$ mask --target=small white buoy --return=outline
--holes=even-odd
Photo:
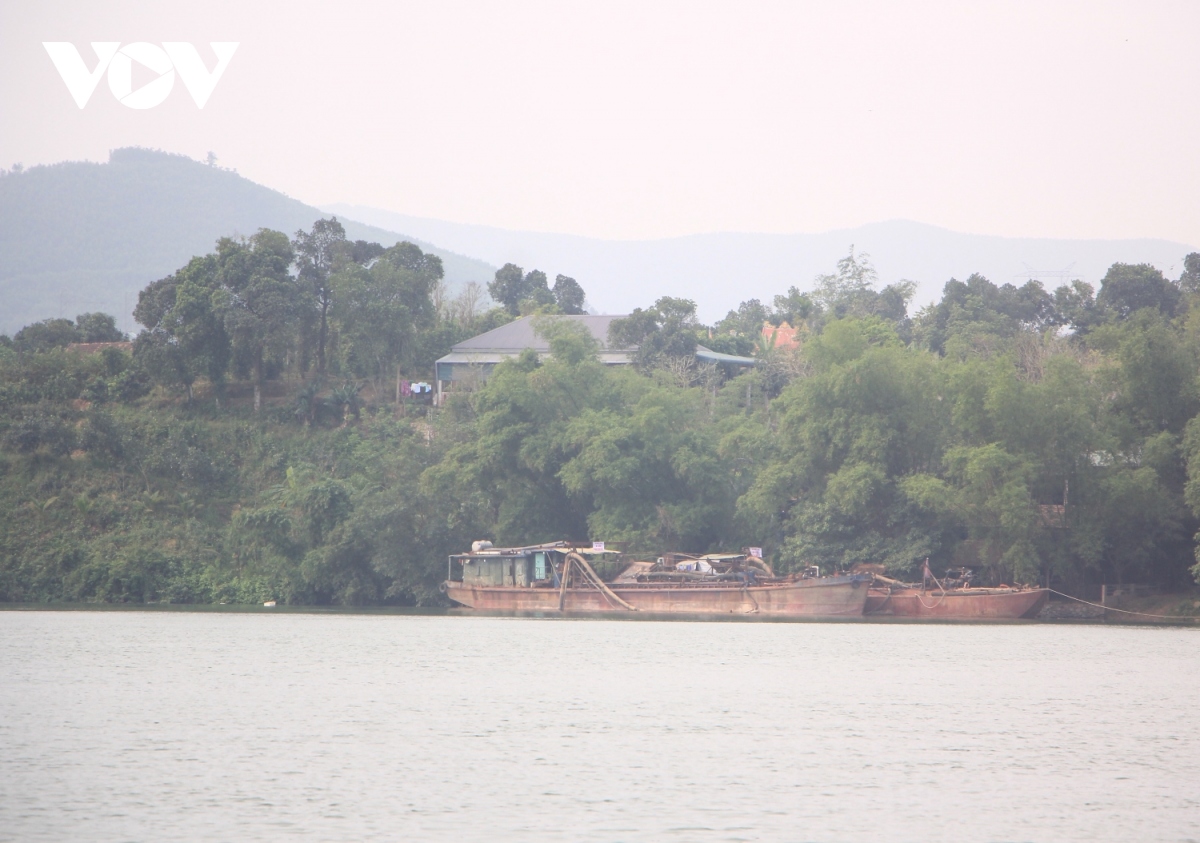
[[[276,601],[272,600],[273,601],[267,601],[263,603],[264,607],[275,607],[276,605]]]

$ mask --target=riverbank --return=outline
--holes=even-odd
[[[1108,597],[1103,606],[1094,601],[1084,601],[1054,595],[1037,620],[1048,622],[1084,622],[1143,625],[1147,624],[1188,625],[1200,623],[1200,591],[1193,589],[1188,592],[1137,596],[1124,595]]]
[[[154,603],[8,603],[0,602],[0,612],[123,612],[146,613],[271,614],[361,615],[440,616],[451,614],[455,611],[448,607],[405,607],[383,606],[367,607],[300,605],[222,604]]]

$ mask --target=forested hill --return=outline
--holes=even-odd
[[[115,314],[122,329],[133,330],[132,312],[139,291],[148,283],[171,273],[195,255],[206,254],[218,238],[236,233],[250,235],[264,226],[289,233],[310,228],[323,212],[217,166],[209,166],[184,156],[143,149],[114,149],[108,163],[66,162],[0,176],[0,333],[14,331],[27,324],[50,317],[73,317],[82,312],[99,311]],[[447,283],[454,289],[470,281],[487,282],[496,268],[405,235],[354,222],[345,223],[346,235],[390,246],[405,239],[442,258]]]
[[[1036,282],[998,285],[979,275],[945,283],[940,302],[910,314],[911,284],[877,285],[877,272],[860,255],[848,254],[809,291],[783,289],[769,301],[743,300],[718,323],[701,324],[693,301],[663,296],[610,325],[607,341],[634,352],[629,367],[602,364],[597,339],[583,324],[553,316],[579,312],[585,293],[576,281],[506,264],[487,287],[498,306],[484,310],[478,286],[435,299],[442,266],[409,243],[391,247],[347,241],[338,223],[320,220],[309,233],[259,232],[244,242],[227,239],[142,291],[136,312],[145,329],[128,345],[104,313],[37,323],[0,340],[0,602],[71,601],[324,604],[437,603],[447,555],[483,537],[509,547],[560,538],[622,542],[640,556],[759,547],[777,572],[818,566],[827,573],[870,563],[903,580],[968,566],[983,584],[1042,582],[1072,594],[1107,583],[1140,583],[1183,592],[1200,574],[1200,253],[1189,254],[1175,279],[1148,265],[1114,263],[1096,290],[1082,281],[1048,290]],[[438,407],[410,384],[430,379],[434,361],[457,342],[508,322],[528,312],[551,352],[545,360],[530,352],[454,382]],[[757,359],[755,366],[710,363],[696,355],[697,346]]]

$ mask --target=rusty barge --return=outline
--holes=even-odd
[[[876,574],[865,605],[865,612],[867,616],[956,621],[1026,620],[1036,618],[1049,600],[1049,589],[1024,586],[977,587],[971,585],[972,572],[967,568],[952,569],[942,581],[934,577],[925,566],[926,578],[921,584],[904,583]]]
[[[542,613],[619,613],[676,614],[706,616],[756,615],[786,618],[841,619],[862,617],[872,577],[861,574],[820,576],[814,571],[778,577],[762,559],[748,554],[711,554],[703,556],[668,554],[653,561],[628,561],[600,544],[589,547],[563,542],[512,548],[494,548],[487,542],[476,542],[471,552],[450,556],[443,591],[454,602],[477,610]]]

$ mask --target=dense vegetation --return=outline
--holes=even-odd
[[[780,569],[818,563],[826,571],[879,562],[898,575],[963,563],[984,569],[991,581],[1047,581],[1070,588],[1088,583],[1144,581],[1180,588],[1200,573],[1195,554],[1200,496],[1200,255],[1189,255],[1178,280],[1145,265],[1114,264],[1097,291],[1079,281],[1050,292],[1037,283],[998,286],[979,276],[947,282],[941,301],[910,315],[911,284],[878,285],[867,256],[851,254],[809,291],[789,289],[769,304],[745,301],[714,326],[699,325],[692,302],[665,297],[613,324],[611,342],[637,348],[634,367],[603,367],[596,343],[578,324],[549,317],[583,310],[583,291],[575,281],[509,265],[495,274],[492,309],[477,285],[448,297],[439,260],[413,245],[350,241],[335,220],[324,220],[292,237],[266,229],[247,239],[228,239],[142,291],[136,314],[144,328],[131,346],[71,346],[120,339],[111,319],[100,314],[36,323],[0,340],[0,599],[11,601],[291,602],[325,604],[436,603],[446,555],[483,536],[507,544],[567,538],[626,542],[637,551],[733,549],[760,544]],[[454,343],[521,314],[535,314],[552,350],[546,360],[528,351],[436,409],[401,386],[430,376],[433,361]],[[698,363],[696,344],[759,359],[753,369]],[[786,323],[797,332],[793,348],[762,328]]]

